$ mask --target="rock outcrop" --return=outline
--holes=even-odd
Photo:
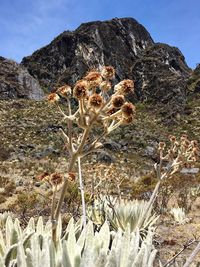
[[[104,65],[113,65],[116,69],[117,79],[131,78],[133,64],[140,56],[146,47],[153,44],[153,41],[150,35],[144,27],[135,20],[131,18],[125,18],[123,19],[115,19],[108,21],[101,22],[99,21],[83,24],[73,32],[65,31],[47,46],[35,52],[31,56],[23,58],[22,63],[25,67],[27,67],[30,73],[39,80],[42,85],[48,87],[46,88],[52,87],[59,82],[64,82],[73,83],[85,74],[88,69],[96,68],[99,69]]]
[[[30,75],[26,68],[12,60],[7,59],[2,57],[0,57],[0,99],[6,99],[24,98],[38,100],[42,99],[44,95],[44,93],[40,86],[38,81]]]
[[[165,44],[157,43],[150,46],[145,49],[142,55],[135,63],[133,69],[133,77],[136,82],[136,92],[138,100],[147,101],[152,101],[163,109],[163,116],[166,111],[169,117],[182,112],[184,108],[186,102],[187,92],[187,81],[191,72],[185,62],[184,57],[178,48],[167,45]]]
[[[89,69],[95,68],[100,69],[104,65],[113,65],[116,69],[116,82],[122,79],[128,78],[136,80],[136,90],[134,96],[130,96],[132,99],[144,101],[145,100],[164,105],[166,110],[166,105],[175,113],[181,113],[186,100],[186,85],[190,70],[185,62],[184,57],[178,49],[164,44],[155,44],[147,30],[135,20],[131,18],[123,18],[100,22],[100,21],[83,24],[73,32],[65,31],[45,47],[35,52],[30,56],[23,59],[22,63],[34,77],[38,79],[41,85],[49,90],[58,85],[65,83],[73,84],[76,80],[81,78]]]
[[[192,92],[195,96],[196,98],[197,93],[199,96],[200,90],[200,64],[198,64],[196,68],[192,71],[191,75],[188,81],[188,87],[191,94]]]

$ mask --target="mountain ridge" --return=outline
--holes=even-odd
[[[83,77],[88,70],[92,69],[96,69],[100,70],[104,65],[112,65],[116,70],[116,77],[114,83],[127,78],[135,80],[135,94],[130,96],[130,100],[135,101],[151,102],[162,109],[167,111],[162,114],[169,112],[172,118],[175,114],[183,113],[184,108],[187,100],[188,88],[188,81],[191,79],[192,71],[187,65],[184,56],[178,48],[162,43],[155,43],[150,34],[142,24],[138,23],[135,19],[129,17],[127,18],[115,18],[110,20],[89,22],[81,24],[78,28],[72,31],[65,31],[57,36],[47,45],[37,50],[31,55],[23,58],[20,66],[27,69],[31,76],[38,81],[41,88],[47,93],[66,83],[72,85],[79,79]]]

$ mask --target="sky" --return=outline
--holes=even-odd
[[[179,48],[185,57],[187,63],[191,68],[195,68],[197,63],[200,63],[200,0],[0,0],[0,56],[6,57],[20,62],[24,56],[30,55],[36,50],[48,44],[58,35],[66,30],[74,30],[82,23],[91,21],[102,20],[108,20],[114,18],[133,17],[148,30],[155,42],[162,42]]]

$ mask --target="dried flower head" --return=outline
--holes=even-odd
[[[106,79],[110,79],[108,80],[113,79],[115,78],[115,69],[111,66],[106,66],[102,69],[101,73],[102,77]]]
[[[106,111],[106,115],[110,115],[114,114],[117,110],[116,108],[112,107],[110,108]]]
[[[122,95],[115,95],[117,96],[113,96],[111,102],[113,106],[113,107],[118,108],[119,108],[124,104],[125,100],[124,96]]]
[[[135,113],[135,107],[132,103],[128,102],[126,102],[121,108],[122,113],[124,117],[129,117],[134,115]]]
[[[112,87],[110,82],[108,81],[102,81],[100,85],[100,89],[105,92],[109,91],[111,88]]]
[[[133,122],[134,118],[132,115],[131,116],[125,117],[122,118],[122,123],[125,124],[129,124]]]
[[[75,181],[76,176],[75,173],[71,172],[68,173],[68,174],[71,181]]]
[[[41,181],[48,180],[49,176],[49,173],[48,172],[44,172],[44,173],[40,175],[36,178],[39,178],[37,179]]]
[[[183,167],[188,168],[188,169],[192,167],[191,163],[187,162],[186,161],[183,165]]]
[[[193,162],[197,162],[198,158],[199,157],[192,157],[191,160]]]
[[[102,78],[101,74],[97,71],[90,71],[85,77],[84,79],[88,82],[89,86],[89,88],[95,88],[99,86],[100,86],[101,82],[102,82]]]
[[[176,137],[172,135],[170,135],[169,138],[170,142],[175,143],[176,141]]]
[[[96,93],[94,94],[89,97],[89,101],[87,102],[89,102],[89,106],[95,109],[97,109],[101,108],[102,104],[103,104],[103,100],[102,96]]]
[[[164,150],[166,146],[166,143],[164,142],[159,142],[158,150],[159,149],[160,150]]]
[[[69,97],[71,94],[71,87],[69,85],[65,85],[60,87],[59,87],[56,92],[62,96],[65,97]]]
[[[74,89],[73,90],[73,96],[78,99],[82,99],[87,97],[88,86],[88,82],[85,80],[79,80],[75,85]]]
[[[50,182],[52,185],[53,186],[57,186],[62,184],[63,180],[63,175],[59,173],[54,173],[52,174],[51,174],[50,178]]]
[[[52,93],[48,95],[47,99],[50,103],[54,103],[59,101],[60,97],[59,98],[58,94],[54,93]]]
[[[126,79],[128,80],[124,80],[120,82],[116,85],[115,85],[114,89],[116,93],[117,92],[119,94],[127,94],[132,91],[133,93],[134,88],[134,84],[133,80],[132,80]]]

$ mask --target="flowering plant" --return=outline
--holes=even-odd
[[[113,67],[109,66],[104,66],[101,72],[94,70],[88,72],[84,78],[76,82],[75,86],[72,89],[69,85],[65,85],[59,88],[48,96],[48,102],[56,104],[63,117],[63,120],[67,122],[67,129],[65,132],[62,128],[61,131],[65,141],[65,145],[69,151],[70,157],[68,168],[68,174],[72,172],[77,160],[80,168],[80,159],[84,156],[89,154],[101,146],[100,140],[121,125],[130,123],[134,120],[135,114],[135,106],[125,99],[127,94],[134,91],[134,81],[126,79],[120,82],[112,88],[112,81],[115,77],[115,71]],[[56,227],[61,208],[64,198],[67,186],[67,179],[64,179],[61,190],[60,196],[56,206],[55,205],[55,197],[53,205],[56,207],[52,211],[52,220],[53,238],[55,241],[56,231]],[[65,113],[59,104],[61,98],[67,99],[68,107],[68,114]],[[71,99],[73,98],[77,99],[78,105],[77,110],[72,114]],[[100,135],[96,137],[91,135],[91,129],[98,127],[102,130]],[[82,179],[79,179],[82,198],[83,210],[84,212],[84,193]],[[76,136],[73,130],[75,129],[75,124],[82,131]],[[82,176],[79,170],[79,178]]]

